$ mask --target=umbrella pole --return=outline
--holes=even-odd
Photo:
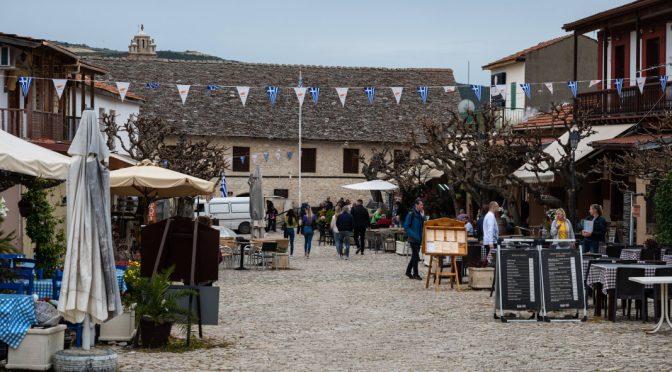
[[[82,350],[90,350],[91,347],[94,346],[95,334],[95,329],[94,331],[95,324],[90,321],[90,315],[86,314],[83,322],[82,339]]]

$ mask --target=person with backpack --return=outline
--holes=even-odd
[[[421,245],[423,237],[424,215],[424,203],[419,197],[415,202],[415,206],[413,210],[407,214],[403,227],[404,227],[410,243],[412,252],[411,258],[406,270],[406,276],[410,279],[422,280],[422,277],[419,275],[418,264],[420,260],[419,255]]]
[[[302,219],[303,232],[304,238],[304,246],[305,258],[309,259],[312,246],[312,240],[314,235],[314,231],[316,223],[316,216],[314,215],[310,206],[306,204],[305,213]]]

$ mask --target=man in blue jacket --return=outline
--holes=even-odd
[[[419,197],[415,202],[415,208],[409,213],[407,215],[403,226],[405,230],[411,246],[412,253],[411,258],[406,270],[406,276],[412,279],[422,280],[419,274],[418,269],[420,247],[422,242],[424,218],[424,203]]]

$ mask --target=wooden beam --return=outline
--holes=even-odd
[[[95,105],[95,98],[94,100],[95,94],[95,81],[94,83],[95,77],[95,73],[92,72],[90,78],[90,105],[91,109],[94,109]]]
[[[82,71],[80,75],[81,80],[80,85],[81,83],[81,102],[80,106],[81,110],[80,117],[81,115],[85,109],[86,104],[85,106],[86,91],[85,86],[86,86],[85,79],[85,75],[83,71]]]
[[[578,33],[574,31],[573,38],[573,80],[576,81],[578,80]]]

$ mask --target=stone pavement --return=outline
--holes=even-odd
[[[310,259],[304,259],[300,241],[291,262],[292,270],[245,271],[221,270],[219,284],[221,288],[220,325],[204,327],[204,335],[232,342],[231,347],[183,353],[146,353],[117,348],[121,370],[294,370],[544,370],[670,370],[672,363],[672,333],[645,335],[641,329],[652,325],[634,321],[620,321],[613,323],[591,318],[587,323],[503,323],[493,320],[493,307],[488,291],[464,291],[424,289],[424,283],[404,277],[404,270],[409,258],[392,254],[375,254],[370,252],[347,261],[336,259],[334,247],[317,246],[316,240]],[[427,270],[421,265],[422,277]]]

